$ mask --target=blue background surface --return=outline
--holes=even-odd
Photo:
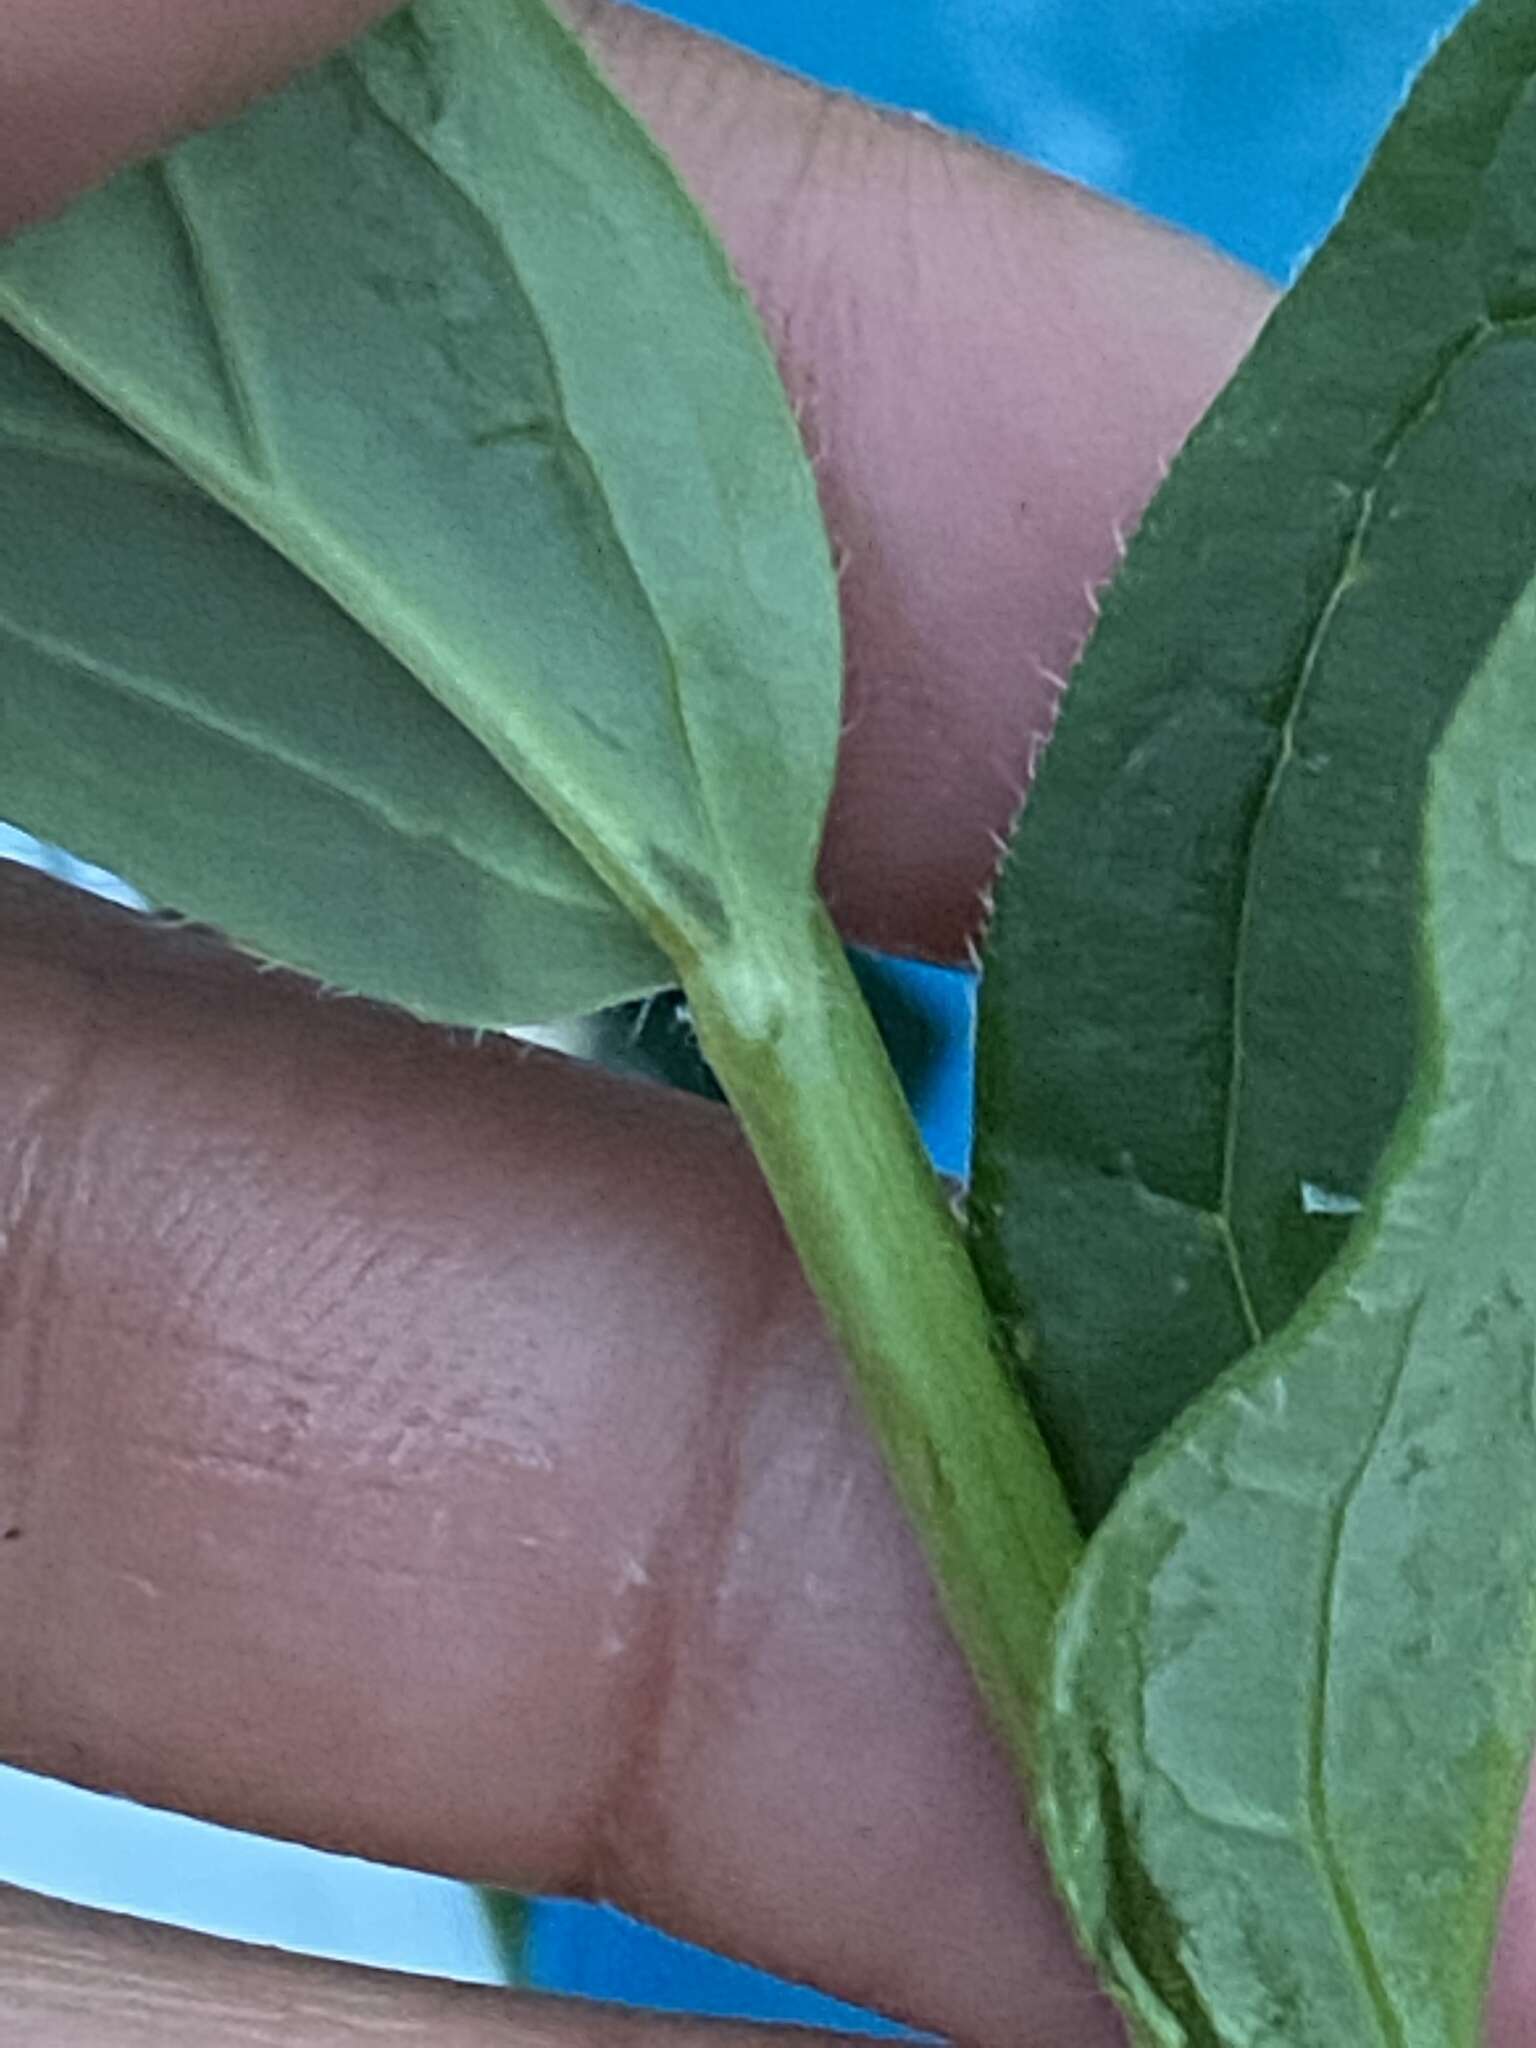
[[[1430,41],[1461,10],[1451,0],[1100,0],[909,0],[899,8],[853,0],[682,0],[667,10],[825,80],[918,111],[1044,162],[1200,232],[1282,279],[1326,230]],[[246,1838],[0,1771],[0,1875],[50,1892],[292,1948],[472,1978],[494,1978],[497,1963],[472,1894],[452,1885]],[[686,1948],[598,1908],[541,1903],[533,1932],[533,1975],[544,1986],[668,2007],[854,2025],[849,2009]],[[965,1151],[970,997],[957,977],[921,971],[914,981],[946,1021],[948,1057],[927,1082],[920,1106],[938,1157],[953,1168]],[[0,827],[0,854],[25,848]]]
[[[804,0],[683,0],[662,10],[725,35],[824,80],[912,109],[1038,160],[1208,236],[1231,252],[1283,279],[1326,229],[1431,42],[1462,10],[1451,0],[1162,0],[910,0],[898,9],[854,0],[830,8]]]

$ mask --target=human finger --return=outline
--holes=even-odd
[[[485,1881],[613,1898],[680,1933],[979,2042],[1015,2042],[1024,2024],[1102,2048],[1115,2034],[1073,1949],[913,1542],[847,1396],[838,1359],[732,1121],[713,1107],[506,1044],[474,1045],[361,1003],[340,1001],[12,868],[0,881],[0,1757],[21,1766],[262,1831]]]
[[[374,2048],[384,2038],[395,2048],[832,2048],[837,2037],[813,2031],[694,2022],[341,1966],[202,1937],[118,1916],[86,1911],[0,1886],[0,2008],[5,2014],[8,2040],[28,2048],[297,2048]]]

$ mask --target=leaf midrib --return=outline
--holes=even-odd
[[[1503,318],[1488,312],[1453,345],[1422,396],[1390,436],[1368,482],[1360,487],[1355,519],[1343,547],[1339,567],[1297,665],[1297,678],[1280,726],[1274,760],[1261,795],[1240,864],[1242,883],[1233,960],[1231,1045],[1223,1113],[1221,1178],[1217,1202],[1207,1213],[1220,1238],[1250,1345],[1260,1343],[1269,1334],[1259,1317],[1236,1226],[1234,1211],[1239,1159],[1242,1101],[1246,1078],[1246,990],[1254,923],[1256,880],[1261,851],[1295,750],[1296,727],[1344,599],[1359,576],[1381,492],[1412,440],[1436,415],[1456,374],[1487,347],[1514,333],[1536,331],[1536,321],[1525,315]]]
[[[544,367],[554,394],[558,434],[580,466],[654,630],[664,658],[668,704],[713,841],[715,872],[730,871],[726,855],[730,837],[720,832],[707,778],[703,774],[682,686],[677,653],[646,582],[637,569],[601,472],[572,419],[564,377],[541,309],[519,274],[515,260],[476,196],[464,186],[443,161],[426,148],[419,136],[378,98],[361,69],[354,51],[342,53],[358,84],[381,119],[416,154],[468,212],[494,261],[509,271],[535,328]],[[551,812],[554,821],[563,832],[567,827]]]

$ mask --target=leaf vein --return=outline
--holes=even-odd
[[[1257,1345],[1269,1333],[1261,1320],[1235,1226],[1234,1209],[1238,1174],[1247,1055],[1245,1019],[1260,854],[1287,773],[1294,759],[1297,725],[1344,600],[1359,576],[1382,490],[1416,433],[1434,417],[1457,370],[1503,329],[1503,324],[1484,318],[1453,344],[1423,394],[1391,434],[1369,481],[1358,492],[1356,512],[1336,574],[1302,652],[1279,731],[1274,756],[1240,860],[1241,886],[1233,964],[1231,1046],[1225,1097],[1220,1188],[1214,1213],[1249,1341]]]
[[[236,337],[238,323],[232,319],[219,284],[205,229],[198,221],[183,182],[180,157],[159,157],[149,167],[163,192],[183,245],[205,316],[218,372],[242,449],[253,472],[269,482],[275,473],[271,452]]]
[[[127,438],[104,433],[95,439],[83,434],[45,432],[25,419],[0,412],[0,445],[24,454],[77,463],[106,475],[122,477],[145,486],[176,494],[202,496],[195,485],[180,471],[146,447],[137,450]]]
[[[209,710],[166,693],[153,678],[122,665],[96,659],[63,639],[26,626],[0,611],[0,636],[196,729],[276,766],[349,805],[414,844],[441,848],[492,880],[513,883],[521,890],[534,889],[550,902],[584,908],[578,897],[541,879],[533,884],[525,872],[504,870],[459,839],[450,829],[426,824],[394,809],[373,793],[325,772],[320,764],[263,737],[258,744],[237,722],[220,719]]]

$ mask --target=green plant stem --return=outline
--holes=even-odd
[[[1020,1772],[1033,1766],[1037,1699],[1048,1665],[1050,1630],[1082,1543],[1043,1440],[1000,1359],[994,1329],[957,1227],[830,920],[817,903],[801,923],[695,961],[684,981],[699,1039],[746,1130],[815,1292],[851,1362],[863,1404],[903,1503],[925,1547],[949,1619]]]
[[[532,1907],[530,1900],[520,1894],[493,1887],[477,1887],[476,1895],[501,1972],[501,1982],[511,1989],[528,1989],[531,1983]]]

